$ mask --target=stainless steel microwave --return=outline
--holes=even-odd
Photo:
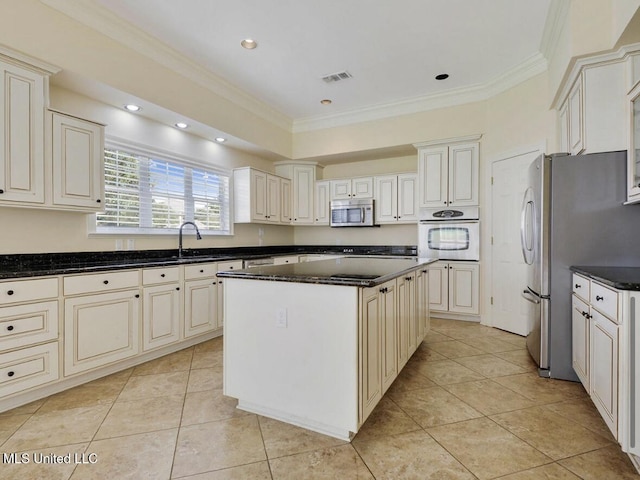
[[[349,199],[347,200],[335,200],[330,202],[330,227],[351,227],[374,226],[374,203],[373,199]]]

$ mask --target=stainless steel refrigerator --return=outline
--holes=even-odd
[[[529,167],[528,187],[525,192],[522,209],[521,234],[522,250],[528,272],[527,284],[522,294],[532,311],[535,326],[527,338],[527,346],[532,357],[538,363],[541,376],[578,381],[572,366],[571,321],[571,286],[572,274],[569,269],[571,265],[640,266],[640,205],[622,205],[626,198],[626,151],[572,156],[561,154],[540,156]]]

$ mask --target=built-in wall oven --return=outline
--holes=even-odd
[[[458,209],[424,209],[420,211],[418,255],[422,258],[437,258],[443,260],[479,261],[479,207],[465,207]]]

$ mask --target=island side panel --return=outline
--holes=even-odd
[[[358,287],[227,278],[225,282],[224,381],[224,394],[238,399],[241,407],[327,434],[343,438],[358,428]]]

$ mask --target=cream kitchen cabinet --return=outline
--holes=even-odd
[[[234,223],[264,223],[289,224],[289,216],[282,217],[283,206],[287,211],[285,213],[290,213],[288,205],[284,205],[281,186],[282,178],[250,167],[234,169],[233,177],[234,191]],[[288,190],[289,184],[284,188]]]
[[[139,353],[140,290],[139,285],[139,270],[69,276],[63,277],[64,309],[64,374],[67,376],[83,372],[135,356]]]
[[[374,180],[375,220],[375,224],[393,223],[414,223],[418,221],[418,179],[417,174],[409,173],[404,174],[376,176]]]
[[[420,345],[426,334],[430,328],[429,289],[429,281],[428,270],[426,267],[418,270],[415,275],[416,291],[416,300],[417,304],[416,309],[416,315],[415,319],[416,323],[416,347]]]
[[[291,180],[292,196],[292,223],[300,225],[313,225],[315,222],[315,210],[314,203],[316,178],[320,178],[321,167],[314,163],[302,163],[278,162],[275,165],[277,175]]]
[[[315,216],[314,223],[317,225],[330,225],[330,180],[323,180],[321,181],[316,181],[315,188],[315,197],[314,202]]]
[[[274,257],[273,261],[274,260],[273,264],[276,265],[299,263],[299,256],[295,255],[285,255],[283,256]]]
[[[223,327],[224,323],[224,280],[221,278],[217,278],[217,328]],[[230,260],[216,263],[216,272],[232,270],[238,270],[243,268],[243,260]]]
[[[331,200],[338,200],[364,198],[373,198],[373,177],[362,177],[358,178],[330,180],[330,186]]]
[[[572,364],[573,368],[584,387],[589,393],[590,389],[590,328],[592,316],[589,305],[575,294],[572,299]]]
[[[627,172],[627,199],[629,203],[633,203],[640,202],[640,82],[631,91],[628,96],[628,107],[630,112],[629,119],[630,124],[629,133],[629,142],[627,158],[627,163],[628,167]]]
[[[142,347],[144,351],[176,342],[180,340],[180,326],[182,306],[182,294],[180,286],[179,267],[160,267],[162,268],[146,269],[142,270],[143,286],[143,300]]]
[[[184,276],[184,337],[186,338],[214,330],[218,325],[218,280],[216,276],[218,265],[214,263],[186,266]]]
[[[626,100],[627,86],[626,61],[616,60],[582,65],[571,80],[570,87],[565,92],[560,94],[561,102],[558,107],[559,123],[560,150],[572,154],[606,152],[626,149],[628,144],[627,135],[628,116],[626,112]]]
[[[426,208],[476,206],[479,201],[479,144],[476,140],[467,142],[451,144],[441,144],[430,142],[415,145],[418,151],[419,208]],[[466,137],[476,139],[480,137]]]
[[[0,113],[2,117],[2,127],[0,131],[0,202],[15,202],[25,204],[43,204],[45,199],[44,158],[44,109],[48,100],[48,73],[4,56],[0,50]]]
[[[382,393],[384,394],[391,385],[397,376],[400,369],[398,363],[398,301],[399,303],[397,284],[396,280],[392,280],[379,287],[379,308],[381,332],[381,353]]]
[[[398,319],[397,323],[398,345],[398,369],[401,370],[406,364],[408,360],[415,351],[417,347],[416,317],[417,313],[415,280],[415,272],[397,279]]]
[[[429,265],[428,269],[429,293],[429,302],[430,310],[434,312],[444,312],[475,315],[479,314],[479,264],[474,262],[449,262],[439,261]]]
[[[280,178],[280,199],[281,203],[280,210],[280,219],[281,223],[287,224],[291,223],[293,219],[292,200],[292,184],[290,179]]]
[[[380,295],[384,288],[384,286],[362,289],[360,295],[359,338],[359,346],[358,350],[359,356],[359,423],[363,423],[373,410],[382,397],[383,393],[382,383],[383,379],[382,359],[384,354],[382,350],[386,344],[382,342],[383,322],[380,303]],[[391,282],[395,285],[395,279]]]
[[[48,134],[52,135],[47,143],[47,155],[51,155],[52,173],[52,198],[50,203],[56,208],[67,208],[75,210],[98,211],[103,210],[104,188],[104,126],[99,124],[54,111],[48,111]]]
[[[10,396],[59,380],[59,365],[58,352],[59,346],[58,297],[58,278],[42,278],[29,280],[8,281],[0,283],[0,397]]]

